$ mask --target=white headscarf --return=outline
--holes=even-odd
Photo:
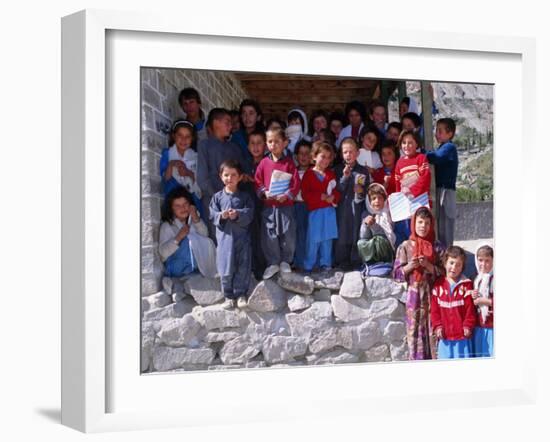
[[[365,202],[368,212],[375,217],[376,222],[384,231],[387,238],[392,246],[393,248],[395,244],[395,235],[393,231],[392,223],[390,215],[388,206],[387,193],[383,185],[376,183],[371,183],[368,188],[367,193],[367,197],[365,200]],[[368,195],[368,190],[375,187],[381,189],[386,196],[384,206],[381,210],[377,210],[372,207],[369,200]]]
[[[303,120],[304,124],[303,129],[301,125],[292,125],[287,127],[285,131],[286,134],[289,139],[289,143],[287,149],[292,153],[294,153],[295,147],[298,142],[302,139],[310,140],[309,136],[307,135],[308,131],[308,122],[307,117],[305,113],[302,109],[298,108],[292,108],[288,113],[287,118],[293,112],[298,112],[301,116]]]
[[[474,288],[476,288],[481,296],[485,298],[489,298],[489,295],[493,290],[492,284],[493,280],[493,273],[492,269],[489,273],[481,273],[479,265],[477,259],[477,255],[480,248],[484,246],[488,246],[492,248],[492,245],[485,242],[481,242],[477,247],[474,256],[476,268],[478,273],[474,281]],[[489,307],[484,305],[482,306],[477,306],[482,316],[483,322],[485,322],[488,315]]]

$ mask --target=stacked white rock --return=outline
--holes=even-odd
[[[333,271],[329,273],[304,275],[294,273],[278,275],[267,281],[253,282],[250,289],[248,307],[244,309],[223,309],[219,280],[205,278],[197,274],[183,280],[163,281],[163,291],[142,298],[142,343],[141,366],[142,372],[155,372],[299,366],[310,365],[370,362],[386,362],[407,359],[404,295],[405,287],[389,278],[370,277],[363,279],[360,273]]]

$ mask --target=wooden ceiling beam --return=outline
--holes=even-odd
[[[242,86],[248,90],[266,90],[273,91],[323,89],[329,89],[345,90],[363,88],[372,88],[373,81],[357,80],[289,80],[267,81],[260,80],[254,81],[247,80],[249,81],[241,81]]]
[[[251,96],[263,105],[267,105],[268,103],[275,104],[291,103],[310,104],[325,104],[345,103],[353,99],[358,99],[365,102],[369,96],[358,96],[348,97],[337,94],[325,95],[321,95],[316,92],[316,94],[304,95],[257,95]]]

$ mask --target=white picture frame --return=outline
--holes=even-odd
[[[270,421],[312,416],[361,416],[414,409],[461,408],[506,404],[534,404],[536,391],[535,360],[527,356],[534,354],[536,321],[528,316],[527,305],[536,303],[535,279],[508,280],[513,257],[526,264],[536,245],[522,240],[519,246],[499,241],[506,232],[504,198],[516,198],[521,192],[503,179],[509,169],[528,166],[528,160],[511,159],[497,153],[512,147],[527,159],[533,150],[534,110],[527,105],[535,101],[535,47],[532,39],[428,32],[383,32],[351,26],[333,27],[328,34],[322,28],[281,26],[274,30],[259,23],[243,28],[227,23],[197,19],[182,26],[176,16],[89,10],[62,18],[62,424],[86,432],[206,425],[216,423]],[[170,48],[185,43],[186,39],[205,48],[212,43],[228,46],[228,38],[237,50],[263,47],[281,54],[292,53],[293,61],[305,51],[366,51],[379,57],[411,55],[410,75],[390,78],[414,78],[438,81],[473,81],[495,83],[495,170],[495,220],[496,268],[502,278],[495,286],[504,295],[499,299],[497,357],[488,360],[382,364],[291,369],[148,376],[139,376],[139,343],[134,340],[139,333],[139,317],[121,320],[120,301],[124,302],[139,275],[135,253],[115,245],[119,240],[135,242],[134,225],[123,236],[117,216],[123,203],[130,214],[139,209],[139,199],[117,200],[139,172],[139,144],[134,145],[137,162],[121,168],[119,129],[107,132],[106,122],[118,118],[111,94],[117,71],[108,69],[111,63],[134,70],[135,64],[210,69],[221,68],[205,58],[184,67],[176,56],[171,64],[166,62]],[[403,375],[439,380],[436,368],[450,374],[483,370],[501,373],[488,385],[459,383],[451,388],[403,386]],[[457,59],[464,63],[475,62],[484,67],[477,73],[453,72],[434,75],[414,59]],[[254,407],[242,416],[224,417],[223,407],[237,407],[250,398],[237,396],[233,385],[246,380],[245,392],[257,391],[257,385],[265,385],[265,394],[254,398]],[[227,70],[289,71],[266,58],[244,59],[226,66]],[[128,80],[127,91],[131,96],[126,124],[139,128],[139,105],[132,107],[139,94],[139,84]],[[173,407],[168,392],[183,394],[194,406]],[[522,193],[521,208],[536,207],[536,190]],[[339,383],[337,391],[318,394],[320,378]],[[516,339],[511,323],[512,313],[515,325],[521,324],[523,346],[513,355]],[[521,111],[513,117],[502,112],[502,99],[518,104]],[[534,213],[518,210],[519,238]],[[157,393],[158,401],[149,409],[132,396],[132,391],[142,392],[148,402]],[[499,129],[514,122],[521,130],[506,137],[499,137]],[[363,379],[389,379],[396,381],[382,390]],[[137,38],[142,49],[138,53],[109,39],[114,37],[129,45]],[[293,407],[282,407],[281,385]],[[112,270],[122,255],[129,266]],[[509,71],[492,73],[491,62]],[[147,57],[151,43],[157,47],[155,56]],[[214,395],[203,401],[204,388]],[[512,303],[505,293],[513,293],[516,304]],[[130,342],[125,350],[115,342]],[[139,312],[138,290],[133,296]],[[382,77],[374,68],[370,77]],[[125,296],[119,287],[131,287]],[[139,195],[139,175],[134,184]],[[120,175],[131,179],[121,184]],[[136,308],[129,307],[130,318]]]

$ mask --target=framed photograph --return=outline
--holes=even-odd
[[[87,10],[63,18],[62,294],[62,423],[85,432],[266,421],[325,416],[347,417],[411,409],[464,408],[475,402],[477,406],[533,403],[535,386],[533,355],[535,325],[527,306],[535,301],[534,280],[514,277],[514,269],[531,254],[533,245],[521,240],[525,233],[519,227],[517,242],[507,241],[509,201],[518,201],[514,209],[520,226],[529,225],[531,213],[525,208],[536,206],[536,192],[527,192],[510,177],[517,173],[518,158],[529,155],[533,148],[533,111],[526,105],[534,98],[534,43],[527,39],[417,32],[413,35],[397,32],[389,35],[363,29],[341,28],[330,39],[312,29],[283,29],[271,32],[259,27],[237,34],[230,26],[210,25],[205,21],[188,24],[183,33],[177,20],[146,15]],[[403,321],[395,321],[389,308],[383,326],[395,322],[394,339],[385,338],[385,330],[370,330],[365,336],[381,335],[369,345],[344,337],[341,325],[324,328],[315,343],[305,341],[299,333],[311,334],[300,317],[313,302],[320,312],[326,305],[341,324],[362,318],[358,311],[371,307],[341,298],[344,274],[285,281],[282,273],[272,280],[296,299],[278,310],[274,293],[253,294],[265,281],[251,286],[249,312],[221,309],[214,290],[203,282],[167,279],[158,255],[162,200],[160,163],[174,121],[184,116],[178,102],[179,89],[192,85],[202,96],[203,109],[236,106],[251,92],[266,94],[266,115],[288,118],[286,101],[275,85],[295,82],[297,88],[313,87],[323,81],[355,90],[347,99],[338,92],[316,90],[310,111],[334,101],[334,110],[356,94],[395,103],[385,111],[398,116],[401,95],[418,98],[424,113],[449,90],[436,85],[475,85],[492,104],[472,110],[481,121],[491,111],[490,123],[480,129],[461,132],[467,153],[483,155],[490,144],[493,168],[492,184],[494,225],[490,232],[496,251],[495,268],[498,273],[498,342],[494,358],[408,362],[404,356]],[[243,321],[254,322],[263,328],[270,322],[271,346],[257,348],[249,342],[221,352]],[[386,303],[404,309],[397,287]],[[488,191],[486,187],[476,189],[464,172],[464,187],[476,192]],[[246,408],[247,413],[227,415],[226,409]],[[308,294],[286,286],[305,283]],[[464,224],[464,240],[468,230],[488,227]],[[475,376],[480,370],[492,373],[490,379]],[[425,134],[424,143],[428,148],[435,141]],[[426,118],[426,134],[435,119]],[[347,63],[326,63],[338,59],[352,61]],[[167,307],[183,311],[167,314]],[[487,236],[475,231],[475,240]],[[283,330],[292,325],[301,331]]]

